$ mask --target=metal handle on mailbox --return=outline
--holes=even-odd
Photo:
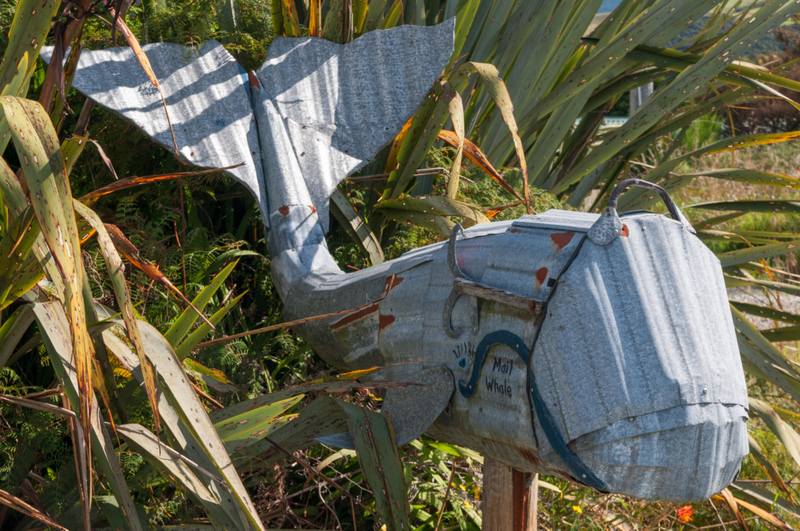
[[[618,197],[627,189],[633,186],[636,186],[656,191],[664,202],[672,218],[677,221],[682,222],[684,221],[677,207],[670,197],[667,191],[657,184],[639,179],[626,179],[621,182],[615,187],[610,196],[608,203],[608,207],[616,209],[618,202]]]
[[[656,191],[660,196],[666,205],[670,215],[674,220],[679,222],[691,235],[697,233],[681,213],[665,189],[653,183],[638,179],[626,179],[615,187],[610,196],[607,207],[590,229],[587,235],[590,241],[598,245],[608,245],[617,239],[622,230],[623,226],[617,213],[618,198],[624,190],[632,186],[638,186]]]

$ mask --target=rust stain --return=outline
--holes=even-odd
[[[625,224],[623,224],[621,234],[624,237],[629,237],[629,229],[627,225]]]
[[[330,329],[335,330],[341,328],[370,315],[378,311],[379,307],[377,303],[368,306],[356,312],[354,312],[345,316],[341,319],[331,325]]]
[[[530,451],[528,449],[518,448],[521,455],[528,461],[537,467],[541,464],[541,460],[538,458]]]
[[[283,217],[285,217],[289,214],[290,210],[290,207],[288,206],[281,206],[278,210]]]
[[[392,275],[385,280],[384,286],[381,293],[381,298],[385,297],[396,287],[404,281],[404,277],[399,277],[395,275]]]
[[[384,330],[395,322],[396,318],[392,315],[379,315],[379,333],[383,332]]]
[[[527,488],[527,482],[530,474],[513,469],[512,476],[512,491],[513,521],[512,526],[514,531],[523,531],[527,529],[528,513],[531,500],[529,495],[530,489]]]
[[[536,273],[536,282],[538,285],[542,285],[545,281],[547,277],[548,271],[549,270],[545,267],[541,267],[543,268],[538,269]]]
[[[309,205],[309,207],[312,212],[312,213],[316,214],[317,212],[314,206],[313,205]]]
[[[572,240],[575,234],[571,232],[567,232],[565,233],[555,233],[550,235],[551,241],[557,246],[558,250],[557,252],[561,250],[569,244]]]
[[[256,72],[251,71],[248,73],[249,85],[251,88],[254,87],[259,89],[260,90],[262,88],[255,73]]]
[[[513,234],[519,232],[519,230],[515,228],[512,228],[509,232]]]

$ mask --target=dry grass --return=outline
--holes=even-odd
[[[688,164],[681,165],[676,173],[694,173],[723,168],[751,169],[795,177],[800,177],[800,142],[793,142],[746,148],[734,152],[702,156],[691,160]],[[759,185],[752,185],[705,177],[699,177],[690,185],[676,195],[675,199],[682,205],[700,202],[751,199],[800,199],[800,191],[796,190]]]

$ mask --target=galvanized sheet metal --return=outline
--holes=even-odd
[[[602,247],[587,240],[577,249],[598,215],[551,211],[539,216],[467,229],[456,245],[458,267],[472,279],[543,300],[551,297],[531,359],[535,380],[558,429],[572,451],[612,491],[647,499],[702,500],[730,484],[746,452],[746,389],[718,262],[711,252],[678,222],[653,214],[622,216],[625,229],[616,241]],[[357,366],[367,358],[353,359],[351,353],[370,351],[370,360],[380,359],[383,365],[414,360],[423,361],[384,369],[383,379],[410,380],[422,368],[445,366],[453,375],[457,389],[445,410],[427,432],[436,437],[472,448],[524,470],[535,470],[571,479],[575,473],[557,457],[537,418],[533,426],[526,364],[515,351],[501,343],[489,348],[484,364],[475,372],[475,349],[484,336],[505,329],[533,346],[539,324],[530,313],[497,302],[460,297],[449,321],[460,334],[454,338],[446,335],[442,319],[445,302],[452,292],[454,275],[447,261],[447,246],[439,244],[416,250],[392,262],[353,274],[362,280],[373,278],[369,294],[375,306],[369,313],[348,321],[320,322],[299,330],[330,363]],[[329,299],[329,294],[361,293],[351,275],[328,276],[318,284],[308,285],[316,311],[339,311],[358,297]],[[537,288],[537,273],[544,263],[558,287]],[[458,392],[458,384],[475,378],[479,386],[469,399]],[[324,329],[336,328],[334,347]],[[477,310],[479,327],[475,332],[470,324]],[[286,299],[296,316],[304,311]]]
[[[612,441],[577,453],[591,469],[616,490],[621,489],[639,498],[671,501],[704,500],[715,494],[733,481],[740,468],[742,457],[748,453],[746,424],[741,420],[746,413],[740,406],[724,406],[716,404],[686,406],[637,418],[634,422],[623,420],[605,430]],[[634,433],[626,434],[622,426],[630,424],[629,430],[638,431],[635,426],[640,422],[651,422],[656,426],[652,432],[644,434]],[[542,455],[545,460],[552,459],[547,453]]]
[[[451,56],[455,18],[433,27],[403,26],[383,31],[373,31],[343,46],[317,38],[278,38],[273,41],[264,64],[258,70],[252,110],[247,75],[218,41],[207,41],[197,49],[164,42],[142,46],[162,87],[181,157],[190,164],[206,168],[246,165],[226,172],[245,185],[256,198],[266,225],[270,227],[270,215],[282,206],[294,204],[312,205],[317,209],[322,230],[328,232],[328,199],[336,185],[371,159],[384,146],[392,140],[417,109]],[[167,149],[173,150],[172,138],[158,89],[152,85],[129,47],[82,52],[72,86],[104,107],[119,113]],[[41,56],[47,63],[52,55],[52,47],[42,48]]]
[[[696,238],[691,236],[680,223],[658,215],[623,216],[623,236],[604,246],[587,243],[562,279],[549,307],[533,356],[533,369],[545,402],[559,405],[551,410],[564,437],[573,442],[573,450],[609,484],[640,497],[670,499],[704,499],[732,481],[747,450],[745,422],[747,402],[746,387],[718,259]],[[556,459],[537,425],[542,457],[546,460]]]
[[[587,244],[562,279],[557,295],[551,302],[534,353],[533,367],[540,380],[540,390],[546,401],[558,401],[562,417],[560,426],[570,440],[623,419],[683,405],[708,403],[747,404],[746,387],[718,259],[696,238],[682,237],[683,229],[679,224],[658,214],[626,218],[627,235],[606,246]]]
[[[578,249],[581,238],[578,232],[571,230],[556,231],[541,229],[514,223],[508,230],[505,238],[492,243],[493,248],[486,267],[479,280],[484,284],[527,296],[538,301],[547,301],[555,285],[556,280]],[[519,252],[522,245],[526,246],[524,252]],[[533,278],[530,278],[530,271],[534,271]]]
[[[514,221],[514,225],[520,227],[528,227],[559,230],[568,230],[578,232],[587,232],[597,219],[597,215],[583,212],[558,210],[550,210],[536,215],[524,215]]]
[[[441,375],[414,398],[411,387],[393,410],[398,432],[412,435],[447,404],[429,430],[430,435],[473,448],[523,470],[539,471],[569,479],[576,475],[575,459],[608,490],[648,499],[701,500],[729,485],[746,453],[746,388],[718,261],[684,223],[651,214],[632,214],[621,217],[608,238],[587,238],[599,216],[590,213],[556,211],[473,227],[456,240],[454,264],[448,260],[448,246],[438,244],[415,250],[395,260],[345,276],[329,254],[324,238],[328,195],[336,184],[389,142],[414,111],[450,56],[454,21],[435,28],[403,27],[367,35],[343,47],[312,39],[277,39],[258,75],[261,85],[252,89],[260,143],[253,144],[254,118],[238,108],[248,99],[242,81],[216,43],[204,45],[199,59],[185,59],[181,47],[154,45],[154,64],[162,64],[168,100],[180,120],[205,120],[198,136],[178,140],[198,146],[190,161],[232,152],[213,143],[231,141],[237,157],[243,152],[262,160],[243,180],[258,196],[264,211],[268,186],[272,229],[269,240],[274,282],[285,303],[285,317],[291,319],[358,308],[349,314],[294,327],[329,363],[349,370],[384,365],[380,378],[414,381],[422,372]],[[113,51],[84,53],[75,86],[97,98],[111,90],[147,106],[148,115],[134,115],[121,98],[107,96],[104,104],[131,119],[166,145],[163,125],[149,124],[155,118],[156,102],[131,57]],[[531,414],[535,388],[568,449],[548,440],[540,418]],[[482,299],[454,291],[456,274],[484,287]],[[85,79],[93,67],[103,70],[109,61],[111,70],[132,76],[107,82]],[[524,349],[484,342],[499,332],[525,344]],[[503,291],[531,303],[511,306],[490,294]],[[222,108],[228,129],[211,126]],[[208,83],[217,80],[223,93],[208,95]],[[234,103],[231,111],[215,102],[219,98]],[[486,358],[475,357],[482,340]]]
[[[243,72],[232,56],[216,41],[210,40],[195,48],[169,43],[148,44],[142,47],[160,83],[169,111],[169,116],[181,157],[188,163],[204,168],[218,168],[244,163],[244,166],[225,172],[245,185],[256,198],[264,219],[269,219],[259,151],[258,137]],[[92,51],[82,51],[72,86],[102,106],[119,114],[168,150],[174,150],[168,121],[158,89],[154,87],[131,50],[127,47]],[[41,58],[49,63],[53,47],[42,47]]]
[[[421,323],[422,316],[415,316],[421,308],[418,293],[412,291],[410,300],[403,304],[399,302],[405,290],[395,292],[397,287],[404,283],[406,278],[421,275],[423,285],[427,283],[429,263],[435,253],[443,248],[440,243],[409,252],[397,259],[345,275],[337,268],[335,273],[330,270],[312,270],[299,281],[291,285],[291,289],[284,298],[284,314],[287,320],[297,319],[308,316],[310,311],[317,315],[336,312],[350,308],[362,308],[356,312],[342,317],[308,323],[295,328],[303,337],[313,337],[312,344],[324,350],[323,357],[335,366],[355,370],[359,368],[388,365],[392,363],[392,354],[381,355],[379,348],[380,305],[384,305],[384,320],[391,316],[401,323],[400,329],[406,330]],[[393,331],[387,330],[382,339],[385,345],[393,341]],[[400,340],[410,340],[400,333]],[[401,311],[406,313],[398,320]],[[408,360],[404,355],[397,359]],[[398,310],[389,309],[394,304]],[[411,285],[419,285],[416,279]],[[413,352],[403,349],[398,352]],[[417,339],[409,338],[416,344]]]
[[[391,141],[420,105],[450,57],[455,23],[455,18],[433,27],[402,26],[388,30],[371,32],[345,45],[314,38],[276,38],[270,46],[267,59],[257,73],[262,86],[284,120],[301,171],[325,231],[328,227],[328,200],[335,186],[349,174],[366,164],[380,149]]]

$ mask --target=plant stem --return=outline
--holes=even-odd
[[[455,470],[455,466],[457,459],[457,457],[453,459],[451,467],[451,472],[449,477],[442,504],[434,531],[439,531],[439,529],[443,516],[448,500],[454,476]]]

